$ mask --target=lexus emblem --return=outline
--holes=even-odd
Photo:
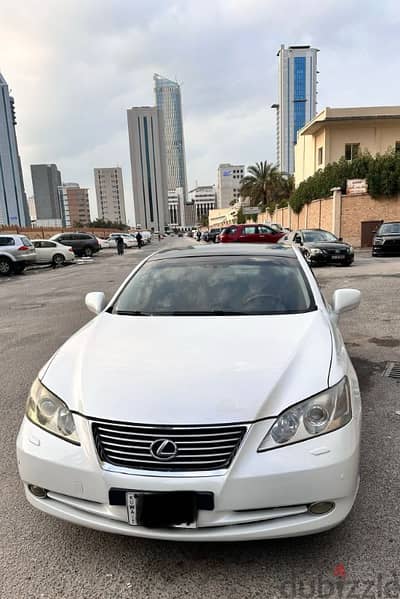
[[[150,446],[150,454],[158,460],[163,461],[167,461],[173,458],[177,455],[178,449],[177,445],[172,440],[168,439],[156,439]]]

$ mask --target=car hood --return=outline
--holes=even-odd
[[[300,315],[196,317],[163,316],[159,317],[127,316],[102,313],[74,335],[59,349],[41,374],[42,383],[64,401],[69,408],[86,416],[114,420],[156,424],[199,424],[245,422],[278,415],[286,407],[321,391],[327,387],[332,350],[331,333],[327,318],[320,310]]]
[[[328,250],[328,251],[341,250],[349,248],[350,246],[349,244],[342,242],[307,242],[306,241],[305,246],[312,248],[318,248]]]

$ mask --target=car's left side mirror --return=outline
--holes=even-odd
[[[104,308],[106,304],[106,300],[104,292],[89,292],[85,297],[85,302],[86,306],[89,310],[95,314],[99,314]]]
[[[332,300],[332,308],[334,313],[338,316],[344,312],[352,310],[359,306],[361,299],[361,292],[356,289],[339,289],[334,292]]]

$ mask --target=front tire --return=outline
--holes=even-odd
[[[63,265],[65,261],[65,257],[61,254],[58,253],[53,256],[52,262],[54,266],[59,266]]]

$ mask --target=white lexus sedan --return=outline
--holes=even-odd
[[[51,357],[32,385],[17,442],[18,467],[28,501],[40,510],[73,523],[104,531],[151,538],[194,541],[233,541],[296,536],[328,530],[344,520],[353,506],[358,489],[361,404],[358,381],[337,325],[340,314],[359,305],[360,291],[352,289],[336,290],[330,306],[326,304],[310,269],[298,249],[274,246],[229,244],[210,246],[197,244],[193,247],[160,251],[145,259],[131,274],[108,303],[101,291],[86,295],[87,308],[98,315],[74,335]]]

